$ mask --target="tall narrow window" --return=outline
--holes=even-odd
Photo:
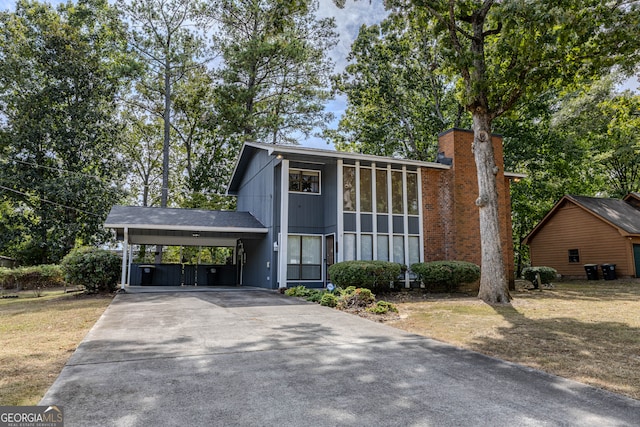
[[[318,236],[308,236],[290,235],[288,238],[288,245],[287,249],[288,259],[287,280],[321,280],[322,241],[322,237]]]
[[[420,262],[420,246],[419,237],[415,236],[409,236],[408,238],[409,248],[409,252],[408,256],[409,260],[409,266]]]
[[[353,167],[345,166],[343,169],[343,207],[344,211],[356,211],[356,191],[355,168]]]
[[[404,242],[404,237],[400,235],[393,235],[393,262],[404,264],[405,263]]]
[[[344,235],[344,245],[343,243],[344,254],[343,256],[345,261],[350,261],[356,259],[356,234],[346,233]]]
[[[377,260],[389,261],[389,239],[388,235],[377,235]]]
[[[361,237],[361,255],[360,260],[373,260],[373,236],[370,234],[362,234]]]
[[[388,213],[388,201],[387,178],[387,170],[377,169],[376,172],[376,207],[378,213]]]
[[[402,171],[392,171],[392,209],[394,214],[404,214],[403,199],[403,188]]]
[[[372,182],[371,169],[361,168],[360,171],[360,211],[365,212],[372,212]]]
[[[407,173],[407,190],[408,212],[409,215],[418,215],[418,192],[417,173]]]

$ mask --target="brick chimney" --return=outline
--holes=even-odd
[[[478,194],[476,167],[472,150],[473,132],[469,130],[451,129],[439,135],[439,151],[442,164],[451,161],[451,168],[447,170],[423,168],[422,173],[422,191],[423,196],[425,261],[448,260],[458,260],[471,262],[480,265],[481,257],[478,208],[475,204]],[[504,175],[504,166],[502,140],[501,135],[492,135],[492,139],[498,172],[496,180],[499,197],[499,212],[502,218],[501,231],[504,260],[509,282],[513,284],[514,272],[509,181]]]

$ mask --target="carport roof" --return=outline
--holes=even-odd
[[[126,228],[129,243],[136,244],[149,244],[199,246],[235,246],[235,242],[239,239],[261,238],[269,230],[249,212],[226,211],[128,206],[113,206],[105,222],[104,227],[115,229],[119,239],[123,240]]]

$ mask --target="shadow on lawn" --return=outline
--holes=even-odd
[[[522,309],[509,306],[492,306],[492,308],[508,322],[510,326],[498,327],[492,336],[477,337],[469,345],[472,350],[533,367],[565,377],[640,399],[640,329],[621,322],[596,320],[584,321],[571,317],[560,317],[533,319],[523,314]],[[570,295],[552,295],[543,291],[537,298],[561,298],[572,299]],[[626,296],[611,298],[615,302],[626,300]]]

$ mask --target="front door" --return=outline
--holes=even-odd
[[[635,277],[636,277],[640,278],[640,244],[634,244],[633,247],[634,256],[635,268]]]
[[[335,245],[334,241],[335,239],[333,234],[325,236],[325,269],[326,273],[325,282],[325,286],[331,281],[329,275],[328,271],[330,266],[334,264],[335,260]]]

